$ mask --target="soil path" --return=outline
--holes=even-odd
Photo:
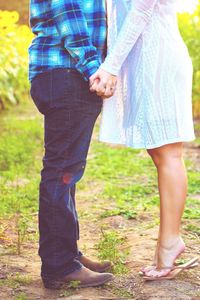
[[[93,300],[98,299],[136,299],[140,300],[145,299],[200,299],[200,268],[184,272],[175,280],[171,281],[146,283],[143,280],[138,274],[141,266],[150,264],[156,242],[157,229],[153,228],[148,229],[148,216],[143,216],[142,220],[132,221],[128,221],[120,216],[106,218],[104,221],[111,228],[122,230],[126,235],[130,249],[130,253],[127,265],[130,271],[129,275],[117,276],[114,282],[101,288],[92,288],[69,291],[52,291],[44,289],[41,282],[39,274],[40,266],[40,262],[37,253],[37,243],[32,244],[27,244],[21,256],[11,255],[6,254],[1,248],[2,255],[1,260],[0,278],[2,279],[17,273],[30,276],[28,283],[22,281],[18,287],[1,286],[0,299],[4,300],[13,299],[62,299],[89,299]],[[98,222],[92,226],[88,224],[88,220],[81,219],[81,230],[82,234],[81,246],[87,245],[86,254],[91,257],[95,257],[95,251],[92,247],[98,239],[99,228],[101,224]],[[191,236],[185,232],[184,237],[187,244],[187,250],[183,257],[194,257],[199,255],[199,241],[197,237]],[[23,294],[27,295],[27,298],[16,298],[16,294]],[[84,211],[84,204],[80,202],[80,209]],[[89,205],[87,203],[87,211]]]
[[[102,224],[113,230],[121,232],[127,239],[127,243],[126,247],[130,247],[130,253],[126,263],[129,270],[128,275],[116,276],[114,282],[99,288],[92,288],[62,291],[53,291],[44,289],[40,279],[40,261],[37,252],[37,241],[28,242],[26,243],[20,256],[9,254],[6,247],[0,244],[0,278],[1,282],[0,289],[0,299],[5,300],[16,299],[21,300],[30,299],[46,299],[50,300],[57,299],[69,299],[77,300],[82,299],[86,300],[107,299],[136,299],[140,300],[145,299],[196,299],[200,299],[200,267],[182,273],[176,280],[159,282],[145,283],[138,273],[142,265],[150,265],[156,243],[156,239],[158,226],[152,226],[152,219],[149,211],[143,214],[136,219],[128,220],[121,216],[110,217],[102,219],[95,218],[98,214],[98,210],[93,201],[87,199],[87,194],[91,190],[89,186],[87,191],[78,192],[77,197],[78,209],[80,217],[81,239],[80,248],[85,250],[86,255],[95,258],[96,252],[94,245],[98,241]],[[199,237],[184,231],[183,235],[187,245],[187,250],[183,257],[188,259],[200,255],[200,242]],[[191,143],[185,151],[188,158],[200,167],[200,150]],[[104,204],[103,200],[98,199],[98,195],[100,187],[96,186],[93,190],[94,199],[97,198],[100,206]],[[12,275],[19,277],[13,283],[12,279]],[[85,212],[85,211],[90,212],[91,219]],[[12,220],[8,221],[8,226],[12,224]],[[36,225],[37,222],[37,216],[34,216]],[[5,279],[5,285],[1,284]],[[200,199],[200,195],[196,195]]]

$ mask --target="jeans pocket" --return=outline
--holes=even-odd
[[[52,97],[52,71],[50,71],[37,75],[35,79],[34,78],[31,84],[31,88],[30,93],[33,100],[38,110],[43,114],[45,114],[49,109],[51,105]]]

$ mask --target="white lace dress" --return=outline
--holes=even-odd
[[[189,141],[194,139],[194,130],[193,126],[191,97],[192,89],[192,64],[186,47],[179,33],[176,12],[176,0],[108,0],[108,25],[109,29],[108,38],[108,55],[101,67],[105,70],[113,74],[119,74],[118,84],[116,93],[111,99],[104,101],[102,118],[100,130],[100,140],[106,142],[126,145],[135,148],[144,148],[149,149],[159,147],[166,144],[184,141]]]

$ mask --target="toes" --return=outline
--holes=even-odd
[[[170,269],[165,269],[159,270],[153,269],[155,270],[151,270],[145,273],[146,276],[151,277],[157,278],[161,277],[165,277],[166,276],[170,273]]]
[[[156,268],[154,267],[156,266],[147,266],[149,267],[144,267],[140,270],[144,273],[145,273],[150,271]]]
[[[149,277],[154,277],[155,275],[155,270],[150,270],[146,272],[145,271],[145,275]]]

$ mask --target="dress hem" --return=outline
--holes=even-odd
[[[99,141],[106,143],[118,145],[123,145],[127,147],[129,147],[135,149],[152,149],[161,147],[165,145],[181,142],[191,142],[195,140],[195,136],[194,136],[190,138],[179,138],[173,139],[163,142],[162,142],[155,144],[151,145],[133,144],[126,143],[112,140],[113,141],[103,138],[99,137]]]

